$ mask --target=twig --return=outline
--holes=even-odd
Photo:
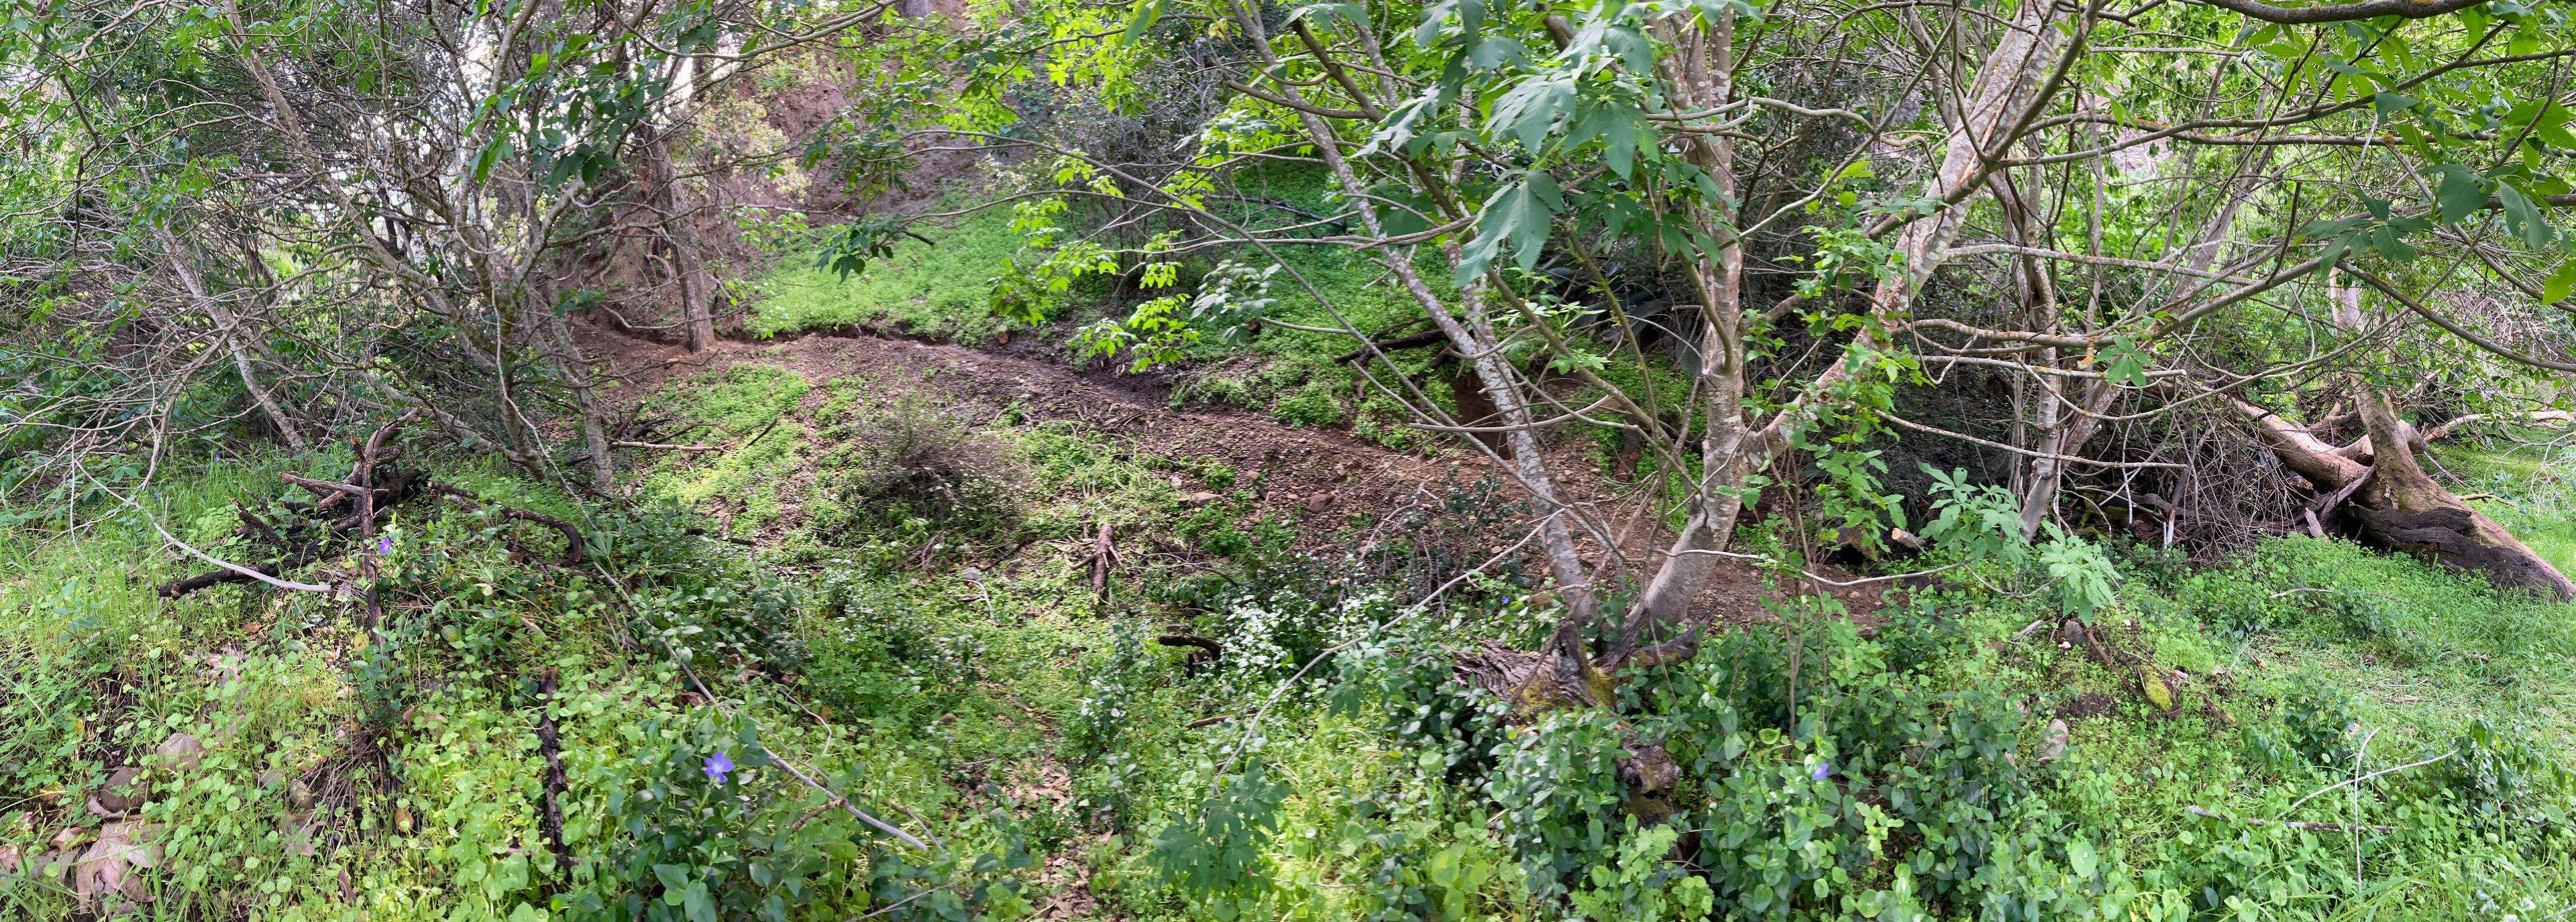
[[[2186,811],[2193,815],[2211,819],[2257,825],[2278,825],[2294,829],[2322,831],[2387,833],[2394,831],[2394,827],[2306,821],[2270,820],[2227,816],[2196,806],[2187,806]]]
[[[1798,571],[1802,577],[1814,582],[1839,588],[1844,588],[1931,575],[1961,566],[1967,561],[1959,561],[1931,569],[1857,579],[1845,582],[1831,580],[1802,569]],[[1748,561],[1764,565],[1776,566],[1781,563],[1780,559],[1764,554],[1756,554],[1707,549],[1687,549],[1672,553],[1679,554],[1704,554]]]
[[[1100,527],[1095,543],[1092,558],[1091,587],[1097,599],[1105,603],[1108,598],[1107,580],[1114,549],[1112,542],[1112,526],[1104,521]]]
[[[215,558],[178,539],[172,535],[151,515],[128,497],[118,496],[119,500],[139,513],[168,543],[208,563],[235,574],[280,588],[302,591],[327,593],[335,590],[331,586],[294,582]],[[178,583],[163,586],[164,597],[176,597],[168,591]]]
[[[2282,811],[2283,815],[2293,812],[2301,805],[2318,796],[2346,786],[2353,785],[2382,775],[2435,763],[2452,757],[2458,754],[2458,750],[2454,749],[2441,755],[2420,761],[2377,771],[2334,784],[2314,792],[2293,803],[2290,807]]]
[[[577,566],[584,560],[583,539],[576,526],[564,520],[543,514],[484,502],[478,495],[451,485],[434,481],[424,483],[424,489],[443,494],[477,511],[487,508],[494,510],[494,514],[549,526],[561,532],[568,544],[561,564],[567,567]]]
[[[555,697],[557,678],[555,669],[550,668],[541,673],[538,716],[535,729],[546,765],[543,787],[541,830],[559,861],[569,861],[569,849],[563,837],[560,796],[567,788],[566,774],[560,756],[560,744],[557,728],[549,713]]]
[[[731,446],[694,444],[686,445],[631,441],[616,441],[611,443],[612,448],[623,448],[689,452],[710,452],[727,450]]]

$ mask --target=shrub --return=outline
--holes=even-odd
[[[835,498],[849,518],[836,535],[826,536],[845,546],[863,543],[865,538],[897,536],[907,545],[931,543],[942,536],[963,540],[993,540],[1009,535],[1019,524],[1022,512],[1015,486],[1015,464],[1001,443],[918,401],[905,401],[826,433],[849,441],[851,467],[836,473]]]

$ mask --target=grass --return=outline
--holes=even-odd
[[[1718,637],[1697,661],[1627,676],[1626,710],[1508,721],[1450,680],[1449,657],[1491,636],[1534,642],[1550,612],[1512,582],[1467,583],[1428,617],[1398,618],[1401,600],[1346,579],[1354,563],[1287,554],[1284,528],[1231,499],[1183,509],[1167,476],[1183,468],[1222,488],[1224,473],[1047,428],[1001,424],[976,432],[1010,460],[1021,508],[993,538],[956,547],[957,525],[821,527],[818,487],[864,456],[835,453],[852,426],[936,423],[942,410],[849,378],[810,389],[781,370],[745,365],[659,397],[684,419],[766,439],[725,454],[675,456],[645,475],[643,502],[776,510],[768,551],[679,534],[703,512],[624,513],[587,506],[471,457],[432,457],[441,479],[584,523],[602,569],[578,572],[511,558],[481,522],[406,508],[396,532],[382,640],[346,600],[233,586],[166,601],[151,586],[193,571],[132,514],[85,506],[76,535],[29,524],[0,537],[0,842],[25,857],[110,825],[84,807],[107,778],[181,732],[206,743],[202,765],[150,776],[157,795],[139,814],[163,852],[136,919],[627,919],[580,908],[583,895],[664,892],[659,872],[619,877],[640,791],[701,770],[669,734],[740,718],[876,815],[939,838],[927,855],[891,844],[766,767],[732,782],[770,826],[666,816],[640,828],[744,861],[743,831],[828,828],[855,849],[825,862],[796,918],[931,918],[929,892],[950,893],[962,914],[1004,919],[1049,905],[1088,918],[1564,918],[1552,886],[1611,916],[1689,904],[1674,882],[1767,860],[1798,876],[1798,911],[1822,918],[1888,902],[1958,919],[2005,903],[1924,903],[1931,892],[1980,893],[2046,918],[2546,918],[2576,903],[2568,825],[2576,608],[2499,596],[2480,581],[2337,541],[2286,537],[2210,570],[2123,550],[2119,603],[2092,619],[2114,649],[2151,660],[2182,707],[2162,714],[2144,698],[2134,663],[2106,664],[2025,625],[2056,617],[2043,583],[1987,566],[1967,591],[1925,594],[1866,637],[1827,610],[1787,609],[1781,631]],[[276,494],[277,470],[328,471],[334,460],[252,456],[178,472],[156,495],[164,519],[221,548],[231,501]],[[1667,804],[1692,832],[1682,865],[1620,852],[1632,800],[1611,763],[1628,732],[1663,740],[1683,769]],[[543,840],[541,714],[560,732],[568,865]],[[0,873],[0,908],[31,919],[68,917],[80,902],[61,882]],[[1140,559],[1094,597],[1082,536],[1103,520]],[[2494,464],[2507,511],[2549,509],[2548,465]],[[1561,881],[1534,865],[1526,837],[1558,834],[1581,873]],[[1216,639],[1229,655],[1202,665],[1152,638],[1180,631]],[[2365,835],[2198,817],[2192,812],[2387,827]],[[1270,698],[1315,651],[1355,638],[1361,645]],[[2064,719],[2063,751],[2050,752],[2058,710],[2090,693],[2108,713]],[[2437,756],[2438,760],[2292,806],[2344,779]],[[1868,819],[1911,805],[1938,809],[1905,826]],[[1931,855],[1982,855],[1951,879]],[[1843,773],[1810,783],[1803,758]],[[1251,764],[1275,787],[1244,790]],[[1268,707],[1258,734],[1239,716]],[[305,575],[351,571],[343,557]]]
[[[773,270],[755,286],[761,298],[746,326],[759,336],[860,324],[897,328],[911,335],[970,344],[990,343],[1008,326],[989,309],[994,280],[1016,254],[1025,257],[1008,208],[993,207],[919,231],[932,242],[900,241],[893,254],[847,280],[796,257]],[[1433,444],[1427,433],[1407,427],[1412,417],[1397,400],[1363,387],[1358,370],[1332,360],[1357,346],[1351,337],[1268,326],[1238,346],[1224,343],[1225,330],[1201,329],[1202,343],[1189,349],[1174,394],[1175,403],[1219,403],[1259,410],[1290,426],[1341,428],[1388,448],[1413,449]],[[1421,309],[1372,255],[1332,246],[1284,246],[1275,252],[1285,271],[1273,279],[1270,317],[1300,326],[1338,328],[1345,323],[1372,334],[1404,327],[1423,318]],[[1320,174],[1289,171],[1252,174],[1248,192],[1318,214],[1332,209]],[[1062,333],[1123,312],[1106,303],[1107,286],[1090,277],[1075,284],[1042,332]],[[1650,383],[1666,396],[1688,393],[1686,376],[1660,352],[1643,366],[1614,359],[1603,376],[1631,391]],[[1424,375],[1436,351],[1397,353],[1397,364],[1437,406],[1454,410],[1446,375]],[[1434,254],[1424,253],[1417,268],[1435,289],[1449,292],[1448,269]],[[1272,255],[1242,248],[1216,257],[1267,265]],[[1193,256],[1183,279],[1195,278],[1214,266],[1213,257]],[[1579,393],[1564,397],[1571,406],[1590,401],[1592,395]],[[1595,437],[1616,432],[1600,426]]]
[[[758,336],[855,324],[894,326],[915,334],[953,341],[981,343],[1003,329],[1003,323],[986,309],[991,279],[1021,246],[1021,238],[1010,231],[1010,211],[994,207],[942,224],[920,224],[913,229],[932,242],[924,243],[907,238],[897,245],[893,255],[846,279],[813,266],[809,259],[794,256],[757,283],[754,294],[761,299],[745,325]]]

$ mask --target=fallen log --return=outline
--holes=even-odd
[[[2366,543],[2459,570],[2479,572],[2500,588],[2526,590],[2557,601],[2576,600],[2576,584],[2502,527],[2449,492],[2423,471],[2414,454],[2424,449],[2424,434],[2398,418],[2384,395],[2355,380],[2357,409],[2368,434],[2353,444],[2338,447],[2316,437],[2309,428],[2234,397],[2225,398],[2254,428],[2258,443],[2309,483],[2320,497],[2305,513],[2320,520],[2331,518]],[[2456,421],[2434,430],[2446,435]]]

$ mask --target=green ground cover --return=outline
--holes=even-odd
[[[928,242],[903,238],[890,256],[847,278],[815,268],[812,252],[792,254],[753,287],[760,296],[746,327],[759,336],[864,323],[942,340],[976,344],[989,343],[1009,325],[991,310],[995,280],[1011,259],[1032,262],[1038,256],[1024,249],[1009,206],[993,206],[963,217],[916,226]],[[1174,392],[1177,403],[1219,403],[1262,411],[1288,425],[1344,428],[1378,444],[1399,449],[1423,446],[1429,440],[1394,399],[1364,388],[1358,370],[1332,360],[1358,346],[1350,337],[1269,325],[1234,343],[1221,330],[1200,323],[1201,343],[1187,349]],[[1330,246],[1281,246],[1272,254],[1244,250],[1186,257],[1183,281],[1195,280],[1223,259],[1284,266],[1268,292],[1277,302],[1266,316],[1298,326],[1408,332],[1422,313],[1373,255]],[[1111,286],[1095,276],[1080,280],[1037,333],[1062,336],[1123,311],[1106,307]],[[1320,176],[1291,172],[1274,176],[1252,175],[1245,194],[1317,214],[1334,210]],[[1661,394],[1686,394],[1689,382],[1667,357],[1657,354],[1643,365],[1613,360],[1601,371],[1607,379],[1632,390],[1650,376]],[[1396,354],[1398,365],[1435,404],[1454,410],[1449,375],[1425,373],[1437,350],[1419,349]],[[1426,253],[1420,271],[1433,285],[1447,286],[1447,269]],[[1240,219],[1305,220],[1248,205]],[[1570,393],[1561,397],[1577,406],[1592,399],[1589,393]],[[1126,367],[1123,357],[1097,360],[1105,367]],[[969,200],[952,196],[950,208],[964,208]],[[1613,429],[1597,433],[1615,442]]]
[[[582,525],[590,565],[565,568],[547,531],[425,506],[396,518],[380,637],[351,600],[232,585],[168,601],[152,585],[196,570],[123,507],[83,506],[77,535],[32,523],[7,533],[0,619],[0,832],[21,870],[0,876],[0,908],[35,919],[70,916],[83,898],[34,869],[56,844],[146,828],[154,866],[129,868],[142,919],[1012,919],[1037,913],[1123,919],[2276,918],[2546,918],[2576,904],[2566,700],[2576,681],[2576,607],[2500,597],[2480,582],[2336,541],[2282,538],[2216,569],[2115,547],[2116,599],[2089,619],[2108,656],[2060,639],[2061,598],[2042,569],[1987,561],[1884,613],[1867,633],[1818,596],[1778,610],[1779,622],[1715,636],[1695,660],[1627,674],[1607,707],[1516,710],[1449,668],[1485,640],[1532,648],[1554,613],[1519,573],[1498,570],[1417,606],[1428,590],[1483,558],[1477,490],[1460,484],[1449,511],[1408,524],[1407,557],[1303,557],[1242,496],[1184,507],[1170,474],[1237,491],[1228,471],[1008,420],[943,441],[944,407],[834,380],[817,396],[775,370],[751,366],[679,385],[664,399],[701,422],[768,436],[732,455],[676,457],[651,473],[634,512],[589,505],[466,457],[432,457],[441,479]],[[206,465],[165,482],[153,513],[211,551],[239,553],[231,506],[276,496],[277,470],[325,474],[346,460],[257,457]],[[1146,559],[1093,595],[1084,535],[1105,519]],[[149,801],[120,819],[87,808],[118,766],[148,766]],[[545,834],[542,716],[560,738],[563,857]],[[1672,779],[1641,793],[1620,763],[1651,747],[1673,759]],[[203,744],[193,767],[150,755],[177,733]],[[916,848],[841,810],[823,788],[922,841]],[[1212,662],[1153,638],[1185,631],[1223,646]],[[772,543],[758,551],[722,540],[716,510]],[[2524,510],[2553,487],[2534,478],[2495,481]],[[952,495],[883,473],[936,466]]]

